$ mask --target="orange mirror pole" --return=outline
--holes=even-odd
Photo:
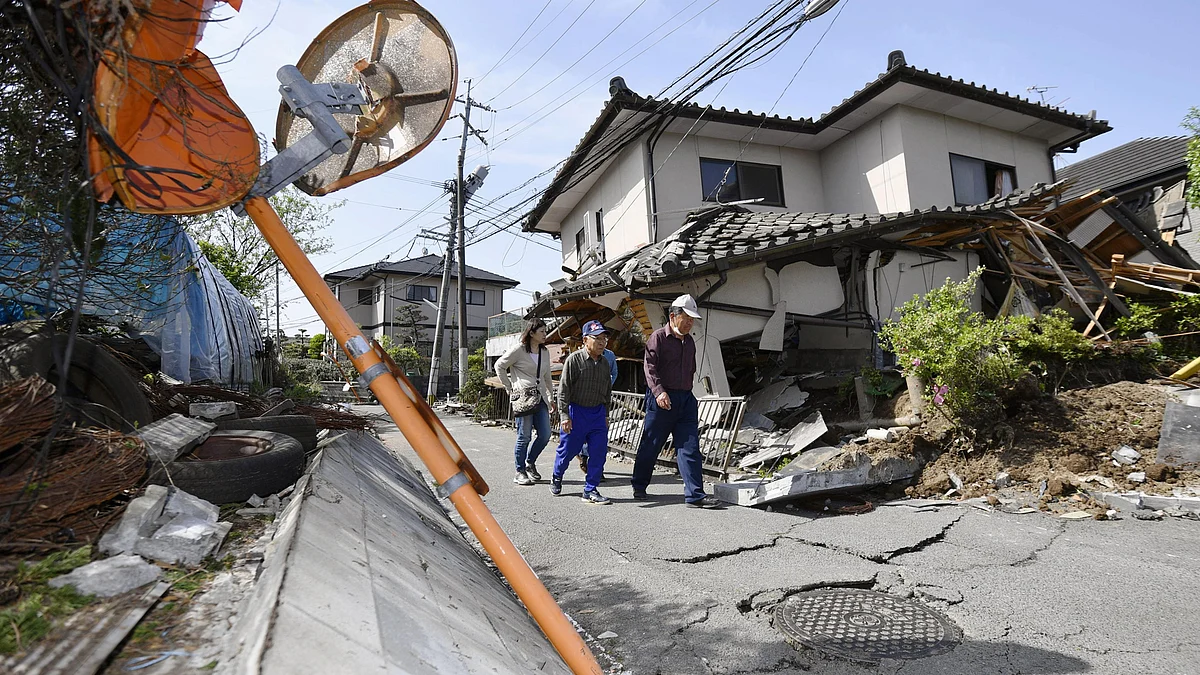
[[[503,531],[470,482],[438,438],[437,433],[424,418],[421,411],[387,367],[368,345],[361,332],[292,237],[268,201],[262,197],[250,197],[242,205],[337,341],[350,355],[358,371],[371,380],[369,386],[428,469],[444,494],[448,492],[451,501],[555,648],[576,675],[603,675],[602,670],[587,645],[545,587]]]

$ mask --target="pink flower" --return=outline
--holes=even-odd
[[[935,388],[933,399],[934,403],[941,406],[945,401],[945,396],[948,392],[948,385],[942,385]]]
[[[912,366],[914,367],[918,367],[921,365],[922,361],[918,358],[913,358],[912,361]]]

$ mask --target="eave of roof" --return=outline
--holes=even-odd
[[[428,275],[431,270],[437,269],[440,275],[441,256],[430,255],[417,258],[385,263],[378,263],[335,271],[323,275],[323,279],[330,282],[351,280],[365,278],[374,274],[383,275],[422,276]],[[473,281],[508,288],[516,287],[521,282],[468,265],[466,278]],[[406,264],[424,266],[426,269],[405,269]],[[456,265],[451,270],[451,279],[457,279],[458,270]]]
[[[712,273],[743,263],[764,261],[837,244],[843,241],[878,236],[940,222],[1006,217],[1006,211],[1046,200],[1061,190],[1062,183],[1052,185],[1038,184],[1029,189],[977,205],[943,208],[934,207],[890,214],[850,214],[771,212],[752,212],[741,207],[714,207],[691,213],[684,226],[663,241],[645,246],[601,265],[546,297],[559,300],[672,283],[677,280]],[[653,266],[672,256],[682,263],[675,272],[655,274]],[[698,245],[707,240],[708,249],[700,251]]]
[[[773,116],[712,107],[689,104],[676,111],[675,116],[684,119],[697,119],[702,115],[710,122],[752,126],[793,133],[816,134],[830,127],[894,85],[903,82],[991,105],[1079,130],[1079,134],[1055,147],[1073,145],[1111,130],[1108,121],[1074,113],[1005,92],[909,66],[903,65],[890,69],[816,119]],[[630,93],[614,95],[605,105],[601,112],[562,166],[522,225],[524,232],[537,231],[537,225],[570,181],[585,158],[622,111],[662,115],[663,102]]]

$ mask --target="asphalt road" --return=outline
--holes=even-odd
[[[1065,521],[1040,514],[1011,515],[956,506],[924,511],[890,505],[862,515],[830,516],[803,510],[732,507],[714,511],[684,508],[682,483],[673,474],[656,475],[649,502],[633,501],[628,479],[632,465],[609,458],[602,492],[616,503],[605,507],[580,502],[583,475],[575,465],[565,475],[563,496],[551,497],[546,481],[526,488],[512,483],[512,429],[480,427],[463,417],[447,416],[445,424],[493,488],[485,500],[505,530],[563,607],[591,636],[601,660],[614,673],[698,675],[740,673],[918,674],[1011,673],[1200,673],[1200,630],[1195,625],[1200,602],[1200,521]],[[789,645],[773,625],[774,607],[794,592],[833,586],[872,588],[918,599],[946,614],[963,631],[963,643],[951,652],[919,660],[890,660],[868,666]],[[421,465],[393,425],[378,429],[386,442]],[[552,445],[538,466],[548,480]]]

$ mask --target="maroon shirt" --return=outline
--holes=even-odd
[[[644,363],[644,369],[647,386],[656,397],[665,391],[672,390],[692,390],[696,366],[696,352],[695,341],[689,333],[682,340],[674,334],[669,324],[654,331],[647,341]]]

